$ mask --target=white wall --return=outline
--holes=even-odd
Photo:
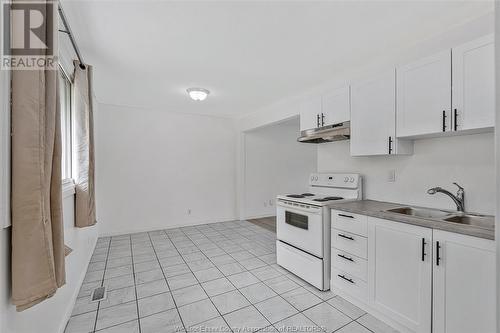
[[[15,308],[10,302],[10,228],[0,230],[0,267],[2,274],[0,278],[0,294],[1,300],[0,309],[2,314],[0,332],[5,333],[30,333],[39,332],[62,333],[69,318],[92,253],[97,239],[97,226],[82,229],[74,228],[74,195],[65,197],[63,204],[65,235],[65,244],[72,248],[73,252],[66,258],[66,285],[59,289],[53,297],[23,312],[16,312]]]
[[[99,104],[95,119],[96,145],[96,183],[97,211],[101,234],[120,234],[178,226],[236,219],[236,171],[236,134],[233,120],[206,116],[201,116],[157,110]]]
[[[296,142],[300,132],[298,118],[289,121],[246,132],[244,136],[244,156],[245,162],[244,175],[244,202],[243,211],[240,215],[244,218],[267,216],[272,216],[276,214],[274,203],[277,194],[290,193],[303,193],[307,188],[307,183],[310,173],[316,171],[317,150],[316,146]]]
[[[318,145],[318,172],[358,172],[364,175],[364,198],[369,199],[439,208],[457,209],[451,199],[442,194],[428,195],[426,192],[429,187],[440,186],[455,193],[456,188],[451,182],[457,182],[465,188],[466,198],[466,209],[473,212],[495,214],[495,200],[494,137],[493,133],[419,140],[414,141],[414,154],[409,156],[361,157],[351,157],[349,151],[349,141]],[[390,170],[395,170],[396,176],[396,182],[388,182],[388,174]]]

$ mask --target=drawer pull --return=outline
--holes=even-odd
[[[347,236],[343,234],[338,234],[338,236],[349,240],[354,240],[354,238],[349,236]]]
[[[354,262],[354,261],[353,259],[341,254],[338,254],[338,256],[344,259],[349,261]]]
[[[342,217],[349,218],[353,219],[355,217],[353,216],[342,214],[338,214],[338,216]]]
[[[441,247],[439,241],[437,241],[436,244],[436,266],[439,266],[440,262],[440,249]]]
[[[426,257],[425,249],[426,241],[425,243],[425,238],[422,238],[422,244],[421,257],[421,261],[425,261],[425,255]]]
[[[353,280],[348,278],[343,275],[338,274],[338,278],[339,277],[353,284],[354,284],[354,281]]]

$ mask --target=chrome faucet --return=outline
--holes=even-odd
[[[437,187],[431,188],[426,192],[431,195],[438,193],[442,193],[448,196],[453,200],[457,207],[457,211],[464,212],[465,210],[465,200],[464,196],[465,196],[464,188],[455,182],[453,184],[457,186],[458,190],[456,195],[454,195],[450,192],[440,187]]]

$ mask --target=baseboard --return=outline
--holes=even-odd
[[[58,333],[64,333],[68,322],[70,318],[79,293],[84,280],[94,251],[97,243],[98,235],[94,240],[93,244],[87,258],[85,268],[81,273],[76,285],[77,285],[69,302],[70,306],[68,306],[66,312],[64,313],[63,320],[59,328]]]
[[[176,228],[193,226],[206,224],[210,224],[223,222],[240,221],[235,217],[233,218],[225,218],[213,220],[196,221],[179,224],[170,225],[165,228],[161,228],[156,226],[134,229],[127,229],[115,232],[104,232],[99,234],[99,237],[106,237],[117,236],[136,233],[150,232],[155,231],[162,230],[166,230]]]

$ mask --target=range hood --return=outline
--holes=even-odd
[[[350,121],[346,121],[346,122],[335,124],[313,129],[305,130],[301,132],[301,136],[297,140],[298,142],[319,144],[320,143],[331,142],[344,140],[348,140],[350,137]]]

